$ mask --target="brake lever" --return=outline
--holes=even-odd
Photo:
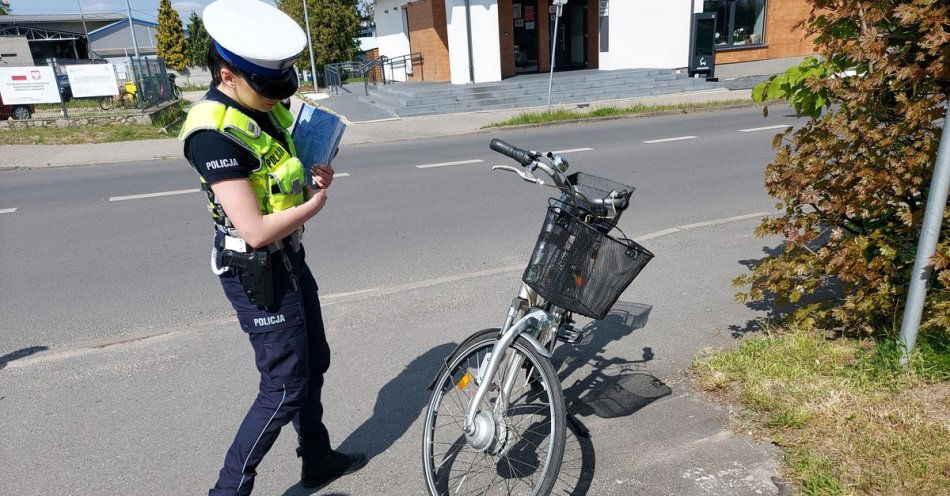
[[[499,170],[503,170],[515,172],[517,174],[524,180],[531,183],[538,184],[544,184],[541,180],[534,176],[517,168],[511,166],[497,165],[492,167],[492,171]]]

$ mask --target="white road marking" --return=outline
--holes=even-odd
[[[379,290],[379,288],[373,288],[369,289],[355,291],[331,294],[321,297],[321,302],[327,302],[331,300],[338,299],[355,295],[363,294]]]
[[[335,178],[340,177],[348,177],[351,175],[348,173],[343,172],[345,173],[335,173],[333,177]]]
[[[13,213],[17,211],[17,208],[8,208],[6,209],[0,209],[0,214],[2,214]]]
[[[694,139],[698,138],[698,136],[680,136],[682,137],[664,138],[662,139],[646,140],[643,142],[649,144],[667,142]]]
[[[651,233],[634,238],[634,241],[640,242],[660,237],[678,232],[691,230],[699,228],[725,224],[738,221],[759,217],[764,217],[769,214],[766,212],[757,212],[736,216],[706,221],[678,226]]]
[[[236,317],[232,316],[224,319],[213,319],[201,325],[191,324],[163,330],[155,333],[92,346],[45,352],[8,362],[6,368],[20,368],[51,361],[128,348],[145,346],[156,341],[193,333],[197,329],[205,329],[210,326],[236,322]],[[496,268],[411,282],[385,288],[378,288],[331,294],[321,296],[322,306],[328,306],[383,296],[391,294],[492,275],[524,271],[524,263],[519,265]],[[673,227],[639,236],[633,239],[638,242],[661,237],[667,235],[699,228],[724,224],[768,215],[767,211],[752,213]]]
[[[743,215],[701,222],[679,226],[675,229],[684,230],[689,230],[702,227],[718,225],[752,218],[759,217],[763,217],[769,214],[766,212],[757,212],[755,213],[745,214]]]
[[[580,152],[589,151],[593,151],[593,148],[590,148],[586,147],[584,148],[580,148],[561,150],[552,151],[551,153],[556,154],[563,154]]]
[[[481,159],[473,159],[471,160],[467,160],[448,162],[419,165],[414,166],[417,168],[423,169],[449,166],[471,164],[485,162]]]
[[[789,124],[783,124],[781,125],[777,125],[761,127],[754,128],[742,129],[738,130],[738,132],[752,132],[769,130],[778,129],[793,127],[793,125]]]
[[[111,197],[107,200],[111,202],[159,197],[186,194],[199,192],[201,189],[195,189],[179,190],[151,193],[132,195]]]
[[[659,231],[652,233],[640,236],[634,238],[634,242],[635,241],[639,242],[660,237],[680,231],[680,229],[673,227],[675,228],[670,228]]]

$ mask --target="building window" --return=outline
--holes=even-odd
[[[716,25],[715,42],[717,48],[725,48],[760,45],[764,45],[764,35],[766,8],[766,0],[705,0],[703,11],[716,13]]]

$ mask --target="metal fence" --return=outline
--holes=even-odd
[[[162,59],[154,59],[129,57],[105,60],[69,59],[57,58],[34,62],[33,66],[42,65],[50,66],[56,75],[61,102],[23,105],[16,105],[20,109],[15,109],[10,106],[0,107],[0,119],[12,118],[17,119],[24,118],[43,119],[67,117],[72,118],[89,118],[136,114],[146,112],[164,103],[180,98]],[[73,96],[66,68],[71,65],[112,63],[119,91],[119,96],[102,96],[79,98]],[[25,67],[29,64],[0,65],[0,67],[11,66]]]
[[[177,98],[163,60],[142,58],[137,59],[129,58],[130,64],[138,89],[139,98],[143,101],[143,108],[147,109]]]

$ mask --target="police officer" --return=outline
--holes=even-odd
[[[257,467],[285,424],[292,421],[298,434],[298,455],[302,460],[301,484],[307,488],[320,487],[367,464],[365,455],[346,455],[331,449],[327,430],[322,421],[321,389],[330,358],[315,281],[304,259],[304,249],[300,242],[304,223],[323,209],[334,173],[330,166],[310,164],[313,179],[309,181],[303,164],[297,159],[289,131],[294,119],[286,107],[278,103],[295,93],[299,82],[292,66],[305,45],[305,35],[299,26],[283,12],[258,0],[217,0],[205,8],[202,19],[213,41],[207,61],[214,80],[205,98],[190,109],[179,138],[184,141],[184,154],[199,175],[200,185],[206,194],[215,227],[212,266],[250,341],[260,375],[259,393],[240,426],[210,496],[251,494]]]

